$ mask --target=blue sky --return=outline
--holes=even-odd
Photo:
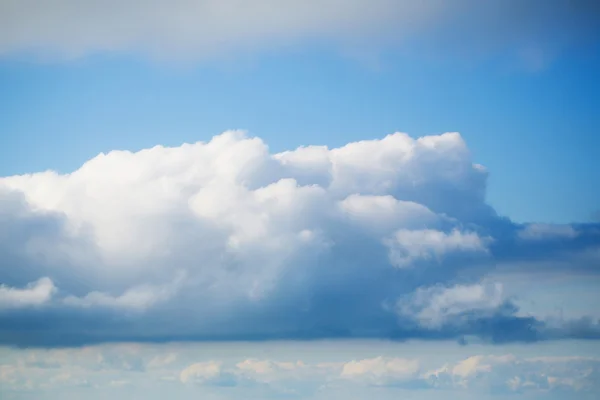
[[[0,3],[0,397],[10,399],[206,398],[211,399],[436,399],[594,399],[600,392],[600,290],[600,111],[600,7],[591,0],[512,1],[306,0],[225,0],[129,1],[9,0]]]

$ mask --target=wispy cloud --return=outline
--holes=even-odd
[[[179,0],[166,3],[158,1],[88,1],[54,0],[50,1],[6,0],[0,6],[0,54],[26,52],[63,57],[74,57],[97,52],[125,52],[144,53],[163,58],[203,59],[217,55],[268,49],[315,41],[372,49],[377,46],[402,45],[405,51],[418,51],[438,56],[449,50],[460,56],[479,56],[490,51],[512,53],[532,68],[543,66],[555,53],[566,47],[579,45],[598,35],[599,10],[595,2],[586,0],[520,1],[485,2],[462,0],[450,2],[431,0],[416,2],[405,0],[321,0],[256,0],[251,2],[240,0]]]
[[[0,385],[16,392],[32,392],[38,389],[57,393],[66,388],[81,387],[98,391],[132,385],[151,391],[166,387],[172,394],[183,388],[202,390],[240,388],[247,391],[259,389],[265,394],[280,396],[295,392],[299,398],[311,398],[319,392],[334,394],[341,386],[359,391],[365,388],[389,389],[393,390],[404,389],[430,392],[437,396],[447,393],[463,396],[470,394],[527,394],[546,396],[555,393],[573,396],[591,396],[600,389],[596,378],[600,372],[600,359],[580,356],[520,356],[509,353],[475,354],[456,359],[443,354],[437,356],[432,364],[431,354],[426,352],[418,358],[404,358],[384,356],[355,358],[344,352],[344,358],[329,359],[333,354],[323,353],[319,360],[255,358],[198,358],[193,348],[185,347],[193,354],[185,354],[173,344],[150,348],[142,346],[131,348],[126,345],[107,345],[99,347],[46,351],[35,350],[15,351],[11,359],[0,364]],[[173,354],[169,362],[159,365],[154,365],[154,360]],[[229,398],[226,391],[221,393]]]

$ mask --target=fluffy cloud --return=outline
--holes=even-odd
[[[490,285],[477,284],[473,285],[458,285],[448,288],[438,286],[418,289],[406,299],[402,299],[399,303],[400,312],[405,315],[412,316],[417,319],[419,323],[427,327],[438,327],[450,322],[455,322],[457,318],[466,313],[472,314],[476,312],[479,316],[496,313],[506,301],[502,294],[502,286],[498,284]]]
[[[598,34],[597,26],[599,11],[593,1],[529,1],[525,4],[516,0],[487,4],[472,0],[461,0],[450,3],[438,0],[416,2],[405,0],[352,0],[341,2],[337,0],[257,0],[250,2],[242,0],[179,0],[166,3],[158,1],[85,1],[57,0],[40,2],[33,0],[7,0],[0,3],[0,54],[23,51],[71,57],[99,51],[126,51],[145,52],[155,56],[204,58],[227,51],[265,49],[318,39],[328,43],[360,45],[368,40],[371,49],[374,43],[389,44],[407,44],[407,49],[417,39],[421,51],[466,50],[476,55],[490,49],[514,52],[534,67],[544,63],[554,52],[565,46],[577,45]]]
[[[423,337],[454,338],[475,334],[493,341],[598,336],[598,323],[567,320],[550,325],[518,314],[518,309],[486,275],[505,266],[530,274],[547,265],[559,258],[565,263],[552,267],[565,273],[579,269],[592,274],[599,273],[588,260],[598,252],[600,231],[595,225],[576,225],[560,228],[577,234],[536,238],[523,237],[525,228],[497,215],[485,201],[487,170],[471,160],[467,146],[457,132],[419,138],[397,133],[375,140],[351,143],[339,148],[310,146],[271,155],[265,143],[236,130],[214,137],[211,141],[170,148],[159,146],[133,153],[124,150],[101,154],[68,175],[48,172],[0,178],[0,277],[2,302],[14,304],[18,297],[40,306],[36,308],[6,308],[1,313],[0,342],[28,344],[75,344],[105,340],[244,339],[339,337]]]
[[[418,360],[413,360],[394,358],[388,359],[381,357],[370,359],[366,359],[358,361],[351,361],[343,365],[341,375],[342,378],[356,380],[365,380],[372,384],[379,385],[383,385],[400,381],[404,381],[415,378],[420,369]]]
[[[429,229],[421,230],[409,230],[403,229],[396,232],[393,237],[388,243],[390,247],[390,258],[392,263],[399,267],[409,266],[413,264],[415,260],[422,259],[428,260],[433,258],[439,261],[446,253],[459,252],[486,252],[485,239],[480,238],[477,233],[469,232],[464,233],[457,230],[447,233]]]
[[[213,361],[209,361],[207,362],[195,363],[187,367],[181,371],[180,376],[180,381],[183,383],[187,383],[193,380],[194,381],[204,382],[213,380],[218,377],[221,373],[221,363]]]
[[[447,365],[440,369],[425,373],[423,377],[432,385],[439,388],[446,387],[473,388],[493,388],[497,393],[515,392],[549,392],[553,390],[565,390],[569,392],[594,392],[599,389],[595,380],[599,364],[599,359],[579,357],[555,357],[521,358],[509,354],[500,356],[472,356],[453,365]]]

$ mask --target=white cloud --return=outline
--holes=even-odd
[[[487,238],[481,238],[476,232],[461,232],[456,229],[449,233],[431,229],[413,230],[402,229],[395,232],[391,239],[385,240],[390,249],[390,259],[393,264],[400,268],[412,265],[416,261],[420,259],[428,260],[433,259],[440,261],[447,253],[458,252],[475,252],[486,253],[486,243],[491,239]]]
[[[209,381],[215,379],[219,377],[221,373],[221,367],[222,363],[214,361],[209,361],[205,362],[201,362],[192,364],[187,367],[181,371],[179,376],[182,383],[195,382],[204,382]]]
[[[505,303],[506,299],[503,295],[502,285],[498,283],[494,284],[489,284],[458,285],[450,287],[436,286],[417,289],[413,294],[399,301],[399,310],[402,315],[415,318],[423,326],[437,328],[466,312],[475,312],[481,314],[490,314],[495,312]]]
[[[372,359],[365,359],[358,361],[351,361],[343,365],[341,377],[348,379],[359,380],[365,380],[373,384],[382,385],[415,378],[418,373],[420,368],[418,360],[410,359],[376,357]]]
[[[362,229],[369,230],[381,233],[390,233],[396,226],[404,226],[412,228],[421,228],[438,225],[441,218],[426,207],[415,202],[398,200],[390,195],[375,196],[377,195],[363,195],[353,194],[340,202],[341,209],[352,219],[359,223]]]
[[[39,306],[49,302],[56,291],[54,284],[51,279],[44,277],[34,282],[30,283],[24,288],[19,288],[9,287],[5,285],[0,285],[0,309],[6,309],[26,307]]]
[[[268,374],[272,374],[277,370],[281,370],[290,371],[302,366],[304,365],[300,362],[295,363],[291,362],[284,362],[265,360],[247,359],[235,365],[240,370],[249,372],[260,375]]]
[[[234,369],[232,370],[233,374],[239,378],[248,379],[257,382],[267,383],[271,382],[287,380],[298,380],[307,379],[321,372],[313,366],[310,366],[301,361],[281,361],[261,359],[248,359],[236,364]]]
[[[341,244],[332,231],[335,226],[359,223],[351,230],[359,232],[373,225],[372,235],[382,237],[390,229],[434,226],[439,212],[451,213],[452,199],[442,204],[427,200],[436,191],[435,182],[448,179],[462,183],[453,195],[461,197],[464,190],[477,194],[484,185],[485,173],[471,164],[464,143],[458,134],[448,134],[415,140],[404,134],[394,134],[380,140],[353,143],[337,149],[319,151],[327,163],[312,163],[313,155],[302,149],[271,156],[265,144],[258,138],[247,138],[243,132],[227,132],[206,143],[188,144],[173,148],[156,147],[135,153],[119,151],[99,155],[68,175],[46,173],[0,178],[0,186],[23,194],[29,207],[36,212],[64,214],[71,235],[90,238],[100,255],[91,254],[90,259],[99,258],[97,275],[117,277],[124,280],[124,289],[140,285],[139,278],[158,274],[162,283],[168,276],[166,269],[174,265],[205,282],[233,285],[226,268],[231,262],[241,266],[237,270],[239,283],[247,287],[250,279],[267,292],[275,274],[308,248],[317,253],[324,251],[333,243]],[[482,246],[476,235],[456,233],[445,234],[434,231],[417,231],[414,235],[426,235],[434,252]],[[111,300],[100,293],[90,294],[88,301],[107,304]],[[133,298],[140,291],[132,289],[119,303]],[[44,250],[49,257],[57,246],[46,246]],[[311,166],[307,175],[303,173],[307,161]],[[232,294],[243,288],[229,287]]]
[[[599,359],[580,357],[554,357],[548,360],[540,361],[546,357],[534,357],[530,358],[520,357],[510,354],[504,355],[475,355],[443,368],[425,373],[423,377],[436,387],[441,388],[455,387],[464,389],[477,388],[502,388],[506,391],[518,392],[529,391],[540,393],[547,393],[553,390],[566,390],[578,392],[587,391],[592,393],[600,389],[594,381],[594,376],[600,366]]]
[[[464,378],[474,375],[481,372],[490,372],[492,367],[488,364],[483,363],[486,357],[480,356],[473,356],[461,361],[454,366],[451,370],[452,374]]]
[[[7,206],[0,208],[0,282],[30,282],[46,275],[49,280],[27,289],[3,288],[0,293],[42,293],[39,305],[52,304],[52,311],[80,316],[121,314],[140,320],[127,334],[151,337],[157,332],[192,337],[284,336],[387,335],[399,328],[395,312],[382,306],[403,298],[406,314],[430,328],[438,328],[454,317],[471,311],[488,318],[505,300],[499,287],[461,284],[461,270],[475,265],[475,279],[484,279],[492,262],[504,256],[502,247],[512,243],[518,227],[498,217],[485,201],[487,170],[472,162],[467,146],[457,132],[415,139],[398,132],[382,139],[356,142],[337,148],[305,147],[272,155],[263,141],[239,131],[228,131],[208,141],[168,148],[160,146],[135,152],[117,151],[99,155],[68,175],[48,172],[0,178],[0,198]],[[534,244],[545,258],[553,252],[541,239]],[[51,286],[54,281],[61,290],[50,303]],[[120,327],[120,318],[111,318],[105,322]],[[88,323],[81,320],[80,332],[89,332]],[[583,227],[573,227],[583,235],[588,235]],[[592,237],[587,243],[593,246],[598,237]]]
[[[220,361],[210,361],[194,363],[183,369],[180,373],[180,381],[184,383],[192,382],[207,385],[224,385],[231,386],[257,383],[270,385],[293,381],[300,382],[316,378],[323,379],[329,371],[312,365],[308,365],[301,361],[293,362],[287,362],[265,359],[247,359],[236,363],[227,365]]]

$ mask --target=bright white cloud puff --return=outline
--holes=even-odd
[[[551,226],[519,225],[497,215],[485,201],[487,170],[472,162],[468,149],[458,132],[415,139],[400,132],[378,140],[351,143],[339,148],[310,146],[271,155],[264,141],[232,130],[209,141],[170,148],[159,146],[137,152],[117,151],[98,155],[70,174],[48,172],[0,178],[0,342],[45,345],[124,340],[313,338],[317,337],[458,338],[469,334],[495,341],[574,337],[598,337],[598,322],[591,320],[564,321],[551,327],[532,316],[523,316],[497,284],[484,282],[488,273],[506,266],[521,273],[534,274],[557,258],[569,262],[563,273],[583,270],[596,275],[600,230],[594,225]]]

